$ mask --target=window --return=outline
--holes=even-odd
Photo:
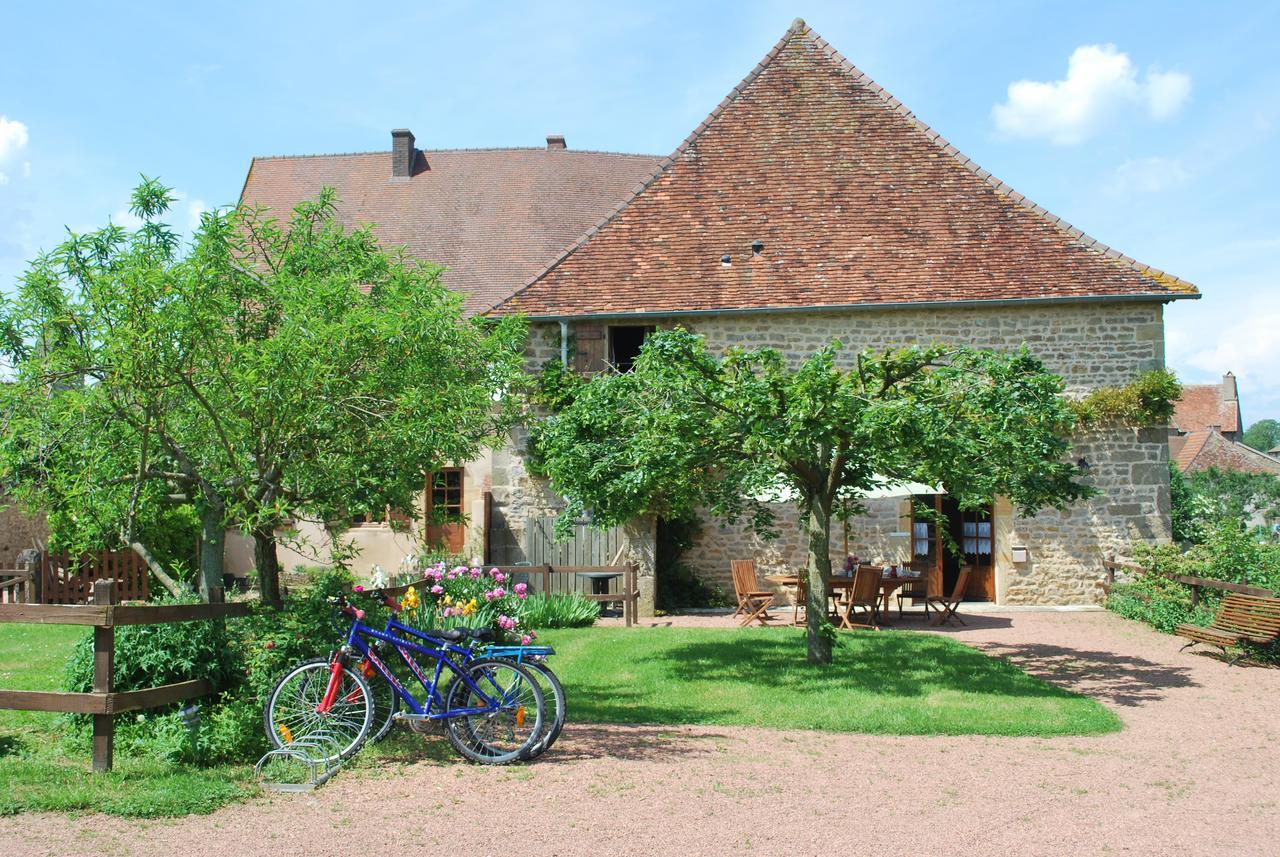
[[[462,468],[449,468],[433,474],[430,484],[431,522],[436,523],[456,522],[460,519],[462,512]]]
[[[610,362],[618,372],[627,372],[631,370],[635,360],[639,355],[642,346],[648,335],[656,329],[652,326],[610,326],[608,330]]]
[[[967,563],[976,566],[988,566],[992,564],[992,526],[989,510],[962,511],[962,549]]]

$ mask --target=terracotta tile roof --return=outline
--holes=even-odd
[[[1280,461],[1253,448],[1225,437],[1219,431],[1205,430],[1192,432],[1181,438],[1170,438],[1171,454],[1180,471],[1184,473],[1201,471],[1213,468],[1249,473],[1267,473],[1280,476]],[[1175,443],[1178,439],[1184,442],[1175,450]]]
[[[1230,398],[1224,396],[1223,384],[1204,384],[1200,385],[1184,385],[1181,398],[1176,404],[1172,425],[1180,431],[1188,433],[1200,432],[1216,426],[1223,432],[1229,434],[1242,431],[1239,400],[1234,393],[1229,393]]]
[[[497,311],[544,316],[996,300],[1198,297],[1195,286],[1121,255],[1050,214],[972,163],[798,20],[768,55],[644,183]],[[754,241],[764,242],[759,256],[750,249]]]
[[[324,185],[335,187],[340,199],[339,216],[348,226],[371,223],[382,245],[405,245],[410,256],[446,266],[445,282],[468,295],[467,311],[478,312],[510,295],[631,190],[660,160],[655,156],[540,148],[424,151],[417,159],[417,170],[411,178],[391,181],[391,152],[311,156],[254,158],[241,196],[242,202],[263,204],[282,217],[299,201],[315,197]]]

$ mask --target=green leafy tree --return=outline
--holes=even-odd
[[[189,252],[182,254],[175,234],[160,222],[173,197],[160,183],[148,179],[134,191],[132,210],[144,223],[133,233],[114,225],[70,239],[32,264],[0,324],[14,380],[0,394],[6,432],[0,443],[0,480],[28,505],[52,509],[61,539],[72,544],[132,539],[140,508],[163,502],[194,503],[202,520],[201,582],[220,584],[223,533],[228,525],[252,535],[262,597],[278,600],[277,532],[299,517],[335,522],[386,505],[411,509],[426,472],[451,461],[466,460],[503,436],[515,416],[508,391],[522,377],[523,321],[464,321],[460,297],[441,284],[438,269],[380,249],[368,228],[345,230],[335,219],[335,195],[328,189],[281,220],[250,207],[206,213]]]
[[[761,535],[771,535],[773,520],[766,500],[784,494],[798,499],[808,548],[808,658],[829,663],[834,635],[825,613],[831,527],[841,505],[857,511],[859,493],[889,483],[914,481],[942,485],[965,506],[974,507],[1002,494],[1029,512],[1046,506],[1061,507],[1090,493],[1067,458],[1074,413],[1062,395],[1062,383],[1026,350],[1005,354],[962,348],[909,348],[879,353],[863,352],[843,361],[840,343],[824,348],[792,369],[775,350],[733,350],[719,358],[706,351],[701,338],[681,329],[651,336],[630,374],[600,374],[578,389],[561,412],[548,418],[535,432],[541,466],[569,505],[561,524],[589,510],[596,524],[607,528],[646,514],[672,518],[704,505],[723,520],[747,519]]]
[[[1220,521],[1231,521],[1234,525],[1247,527],[1257,517],[1267,520],[1280,519],[1280,477],[1263,473],[1248,473],[1211,467],[1191,474],[1185,478],[1189,490],[1194,499],[1195,519],[1204,531]]]
[[[1253,448],[1264,452],[1268,452],[1280,445],[1280,421],[1270,418],[1257,421],[1250,426],[1243,435],[1242,439],[1245,444]]]

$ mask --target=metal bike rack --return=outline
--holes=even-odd
[[[327,730],[319,729],[286,743],[283,747],[271,750],[262,756],[255,766],[255,775],[264,789],[279,792],[292,793],[310,791],[328,781],[347,760],[341,756],[342,742]],[[279,780],[269,781],[265,772],[273,761],[283,762],[287,760],[296,763],[307,773],[297,782]]]

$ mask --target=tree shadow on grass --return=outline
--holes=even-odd
[[[1192,679],[1190,669],[1154,662],[1143,658],[1106,651],[1092,651],[1048,644],[973,643],[990,655],[1008,659],[1026,671],[1060,688],[1118,706],[1133,707],[1162,699],[1169,689],[1199,686]]]
[[[905,698],[920,697],[946,690],[997,696],[1062,698],[1072,695],[1066,690],[1031,678],[1016,666],[940,636],[889,631],[841,633],[831,666],[808,664],[800,635],[771,638],[756,636],[692,642],[675,646],[662,652],[662,663],[673,679],[684,681],[724,680],[759,685],[792,694],[853,690]]]

